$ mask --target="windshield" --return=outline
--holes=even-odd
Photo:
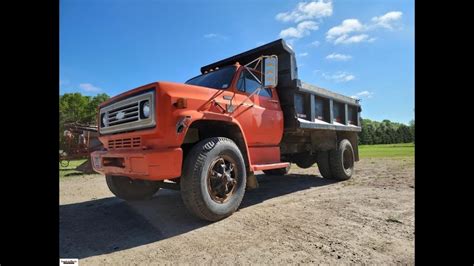
[[[227,89],[230,85],[234,74],[236,70],[236,66],[229,66],[221,69],[204,74],[193,78],[185,82],[186,84],[195,85],[212,88],[217,89]]]

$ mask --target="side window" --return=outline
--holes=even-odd
[[[260,87],[261,85],[249,72],[245,70],[246,71],[242,71],[237,85],[238,90],[245,92],[248,94],[252,93]],[[260,91],[259,95],[262,96],[268,97],[272,97],[272,94],[271,89],[267,88]],[[258,76],[257,74],[254,75]]]

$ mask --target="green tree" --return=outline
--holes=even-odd
[[[374,144],[374,140],[375,128],[373,123],[374,122],[369,119],[362,119],[361,117],[361,127],[362,129],[360,133],[359,134],[359,143],[364,145],[367,144]]]
[[[89,96],[84,96],[79,93],[67,93],[59,97],[59,101],[60,123],[64,124],[67,123],[75,123],[92,124],[96,124],[97,109],[100,104],[110,98],[105,94],[99,94],[93,97]]]
[[[359,144],[382,144],[403,143],[414,142],[414,120],[410,121],[410,126],[400,123],[392,122],[386,119],[381,122],[375,121],[368,119],[361,119],[361,125],[362,129],[359,135]]]
[[[88,98],[83,96],[79,93],[66,93],[60,97],[59,107],[60,115],[60,122],[65,123],[69,123],[74,122],[81,123],[85,122],[84,119],[87,113],[86,109],[89,102]]]
[[[412,141],[415,142],[415,120],[412,120],[409,122],[411,135],[412,137]]]
[[[59,127],[59,138],[62,144],[63,138],[63,133],[65,129],[65,124],[70,123],[77,123],[91,125],[96,125],[97,107],[103,102],[110,98],[108,95],[103,93],[97,95],[93,97],[89,96],[84,96],[80,93],[65,93],[64,95],[60,95],[59,100],[59,112],[60,116]]]
[[[401,141],[399,142],[405,143],[409,143],[413,141],[413,138],[410,129],[411,128],[403,124],[397,129],[397,131],[401,138]]]
[[[369,135],[368,128],[368,124],[370,120],[366,119],[361,119],[361,131],[359,134],[359,144],[369,144],[371,141],[371,136]]]
[[[103,93],[95,96],[91,98],[87,106],[86,107],[86,114],[84,118],[85,122],[86,120],[88,124],[95,124],[97,123],[96,118],[97,120],[97,109],[100,104],[110,98],[107,94]]]
[[[375,144],[375,128],[373,124],[371,123],[369,124],[368,124],[366,128],[367,136],[367,144],[372,145],[370,144]]]

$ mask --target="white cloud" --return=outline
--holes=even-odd
[[[400,20],[402,16],[402,12],[396,11],[391,11],[393,12],[389,12],[379,17],[373,17],[372,20],[373,24],[374,22],[374,26],[377,26],[389,29],[393,29],[395,23],[399,21]]]
[[[364,42],[373,42],[376,38],[369,36],[367,32],[380,28],[393,29],[394,25],[402,16],[402,12],[396,11],[391,11],[379,17],[372,17],[372,24],[362,24],[359,20],[355,19],[347,19],[343,21],[340,25],[333,27],[326,32],[326,40],[334,43],[335,44],[348,44]]]
[[[305,57],[309,55],[309,53],[305,52],[301,53],[296,55],[299,57]]]
[[[353,56],[343,54],[333,53],[326,56],[326,59],[330,60],[339,61],[347,61],[351,59],[352,57]]]
[[[321,44],[320,43],[319,41],[313,41],[313,43],[312,41],[310,45],[316,47],[317,47]]]
[[[291,21],[294,22],[300,22],[300,21],[313,19],[331,16],[333,12],[333,7],[331,1],[317,0],[319,1],[303,2],[297,3],[297,7],[292,10],[288,12],[284,12],[277,14],[275,18],[280,21],[287,22]]]
[[[319,28],[316,22],[312,21],[304,21],[299,23],[296,27],[292,27],[285,29],[280,32],[280,37],[283,38],[301,38],[310,34],[310,32],[318,29]]]
[[[343,21],[341,25],[331,28],[327,33],[327,38],[333,39],[339,36],[346,35],[352,32],[359,31],[363,30],[363,25],[356,19],[347,19]]]
[[[361,34],[357,35],[354,35],[349,37],[348,35],[344,35],[339,37],[335,40],[334,39],[334,44],[350,44],[354,43],[365,42],[363,41],[369,42],[369,35],[365,34]],[[371,41],[373,39],[372,37]]]
[[[365,26],[356,19],[345,19],[341,24],[330,29],[326,34],[326,39],[333,42],[334,44],[338,44],[345,43],[343,44],[355,43],[363,41],[370,37],[366,34],[362,34],[358,35],[350,36],[350,34],[356,32],[360,32],[364,30]]]
[[[209,34],[205,34],[204,37],[205,38],[214,38],[218,36],[217,34],[213,33],[207,33]]]
[[[216,33],[210,33],[203,35],[204,38],[211,39],[220,39],[227,40],[228,38],[227,36]]]
[[[357,94],[350,97],[356,99],[367,98],[372,98],[374,93],[372,92],[370,92],[366,90],[364,91],[363,91],[356,93]]]
[[[355,76],[352,74],[340,71],[333,74],[329,74],[325,73],[322,74],[324,78],[329,79],[327,80],[332,80],[336,82],[347,82],[355,79]]]
[[[79,84],[79,87],[83,90],[87,92],[98,92],[102,91],[102,89],[93,85],[89,83],[83,83]]]

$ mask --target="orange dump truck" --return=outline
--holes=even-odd
[[[358,160],[357,134],[360,130],[360,106],[357,100],[299,81],[295,56],[291,48],[281,39],[203,67],[200,74],[184,83],[164,82],[154,82],[118,95],[100,105],[98,119],[100,137],[105,149],[91,154],[94,170],[105,175],[107,184],[113,194],[125,200],[138,200],[149,199],[161,188],[180,189],[183,201],[190,212],[203,219],[215,221],[225,218],[237,210],[242,200],[246,189],[258,187],[254,172],[259,171],[272,175],[283,175],[287,173],[292,162],[302,168],[308,168],[317,163],[323,177],[341,180],[349,179],[354,173],[354,162]]]

